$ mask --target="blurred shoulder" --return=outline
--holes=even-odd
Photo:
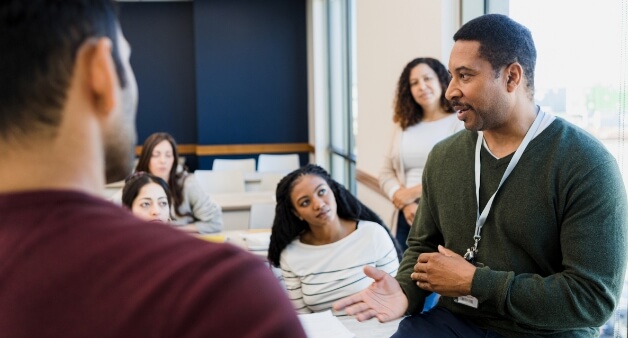
[[[193,173],[185,172],[183,172],[179,174],[178,181],[181,186],[185,189],[185,188],[196,187],[200,187],[199,183],[196,177]]]

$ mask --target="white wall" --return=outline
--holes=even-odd
[[[357,168],[370,175],[377,177],[384,155],[388,148],[393,129],[392,114],[392,106],[396,83],[403,68],[413,58],[425,56],[437,58],[447,65],[450,50],[453,45],[453,35],[458,27],[459,15],[458,0],[356,0],[358,108]],[[388,200],[359,183],[358,188],[358,198],[377,212],[388,223],[394,209]]]

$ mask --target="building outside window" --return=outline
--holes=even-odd
[[[535,72],[535,100],[544,110],[578,125],[599,139],[617,159],[624,178],[625,185],[628,186],[628,149],[626,145],[626,115],[628,107],[628,55],[627,51],[628,33],[628,1],[581,1],[577,2],[566,0],[509,0],[507,15],[531,29],[537,48],[537,66]],[[601,337],[627,337],[628,281],[627,277],[617,311],[601,329]]]

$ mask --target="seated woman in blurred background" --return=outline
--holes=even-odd
[[[283,177],[277,186],[276,195],[277,202],[276,213],[272,228],[268,257],[272,265],[281,268],[283,278],[290,298],[299,313],[321,312],[330,309],[333,302],[367,288],[373,281],[363,273],[363,266],[370,265],[379,268],[395,277],[401,255],[398,245],[379,217],[367,207],[357,200],[344,186],[333,180],[325,170],[315,165],[309,164]]]
[[[146,172],[137,172],[126,178],[122,193],[122,204],[138,217],[147,221],[158,221],[166,223],[170,222],[170,212],[171,196],[166,182],[162,179]]]
[[[172,220],[172,225],[186,231],[204,233],[218,232],[223,230],[222,208],[213,201],[197,182],[193,175],[183,170],[178,171],[178,152],[176,143],[173,137],[167,133],[160,132],[150,135],[145,141],[135,170],[148,172],[163,179],[168,185],[172,198],[171,208]]]

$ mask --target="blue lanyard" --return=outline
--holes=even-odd
[[[540,109],[533,123],[527,132],[506,169],[496,190],[487,203],[480,215],[479,207],[480,203],[479,199],[480,179],[481,167],[480,154],[484,139],[482,132],[478,132],[478,138],[476,143],[475,158],[475,177],[477,209],[477,216],[474,238],[475,243],[470,258],[473,258],[474,254],[477,253],[477,245],[481,237],[481,230],[486,220],[491,208],[497,192],[518,163],[524,151],[531,140],[535,137],[538,130],[545,115],[545,113]]]

